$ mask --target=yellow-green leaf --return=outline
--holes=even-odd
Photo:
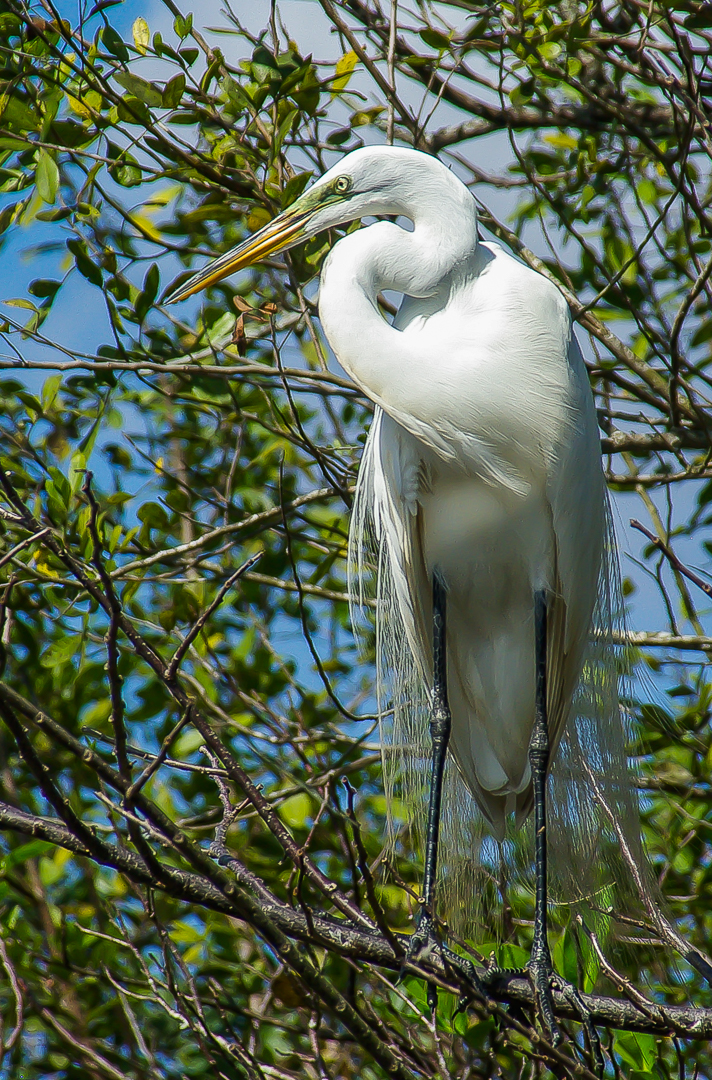
[[[139,16],[133,23],[132,32],[135,46],[138,52],[145,55],[147,47],[150,41],[150,30],[148,24],[144,18]]]
[[[173,748],[173,753],[176,758],[182,760],[188,757],[203,744],[204,740],[202,734],[198,731],[192,728],[183,732],[177,740]]]
[[[35,177],[37,190],[44,203],[53,204],[56,198],[59,185],[59,172],[57,164],[48,152],[40,148],[37,158]]]
[[[44,411],[48,410],[53,404],[62,382],[62,374],[57,374],[49,377],[44,382],[41,393],[41,402]]]
[[[159,230],[149,218],[144,214],[136,212],[132,215],[132,221],[140,231],[152,239],[159,243],[163,243],[163,238]]]
[[[176,108],[180,103],[186,84],[186,79],[184,73],[180,72],[167,82],[162,94],[162,104],[164,108]]]
[[[307,793],[301,792],[290,797],[283,803],[280,809],[280,816],[285,823],[291,828],[299,828],[306,827],[309,814],[311,810],[311,798]]]
[[[571,135],[565,132],[558,132],[544,136],[544,141],[555,147],[565,149],[576,149],[578,145],[578,140]]]
[[[255,207],[250,213],[247,222],[248,227],[251,232],[257,231],[269,222],[272,215],[265,209],[261,207]]]
[[[335,72],[336,77],[331,82],[331,88],[334,93],[339,92],[344,90],[348,83],[354,70],[358,60],[357,54],[353,51],[349,51],[342,56],[336,63]]]
[[[150,82],[131,72],[119,71],[114,73],[114,79],[128,92],[149,107],[160,107],[162,103],[162,94],[159,88]]]

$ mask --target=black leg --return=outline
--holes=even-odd
[[[434,678],[430,729],[432,748],[431,782],[425,848],[425,862],[422,895],[422,907],[417,928],[412,936],[407,956],[407,960],[418,960],[440,946],[434,928],[434,908],[443,778],[447,750],[451,728],[451,716],[448,701],[446,655],[446,592],[444,584],[436,568],[433,578],[433,660]],[[437,1005],[437,987],[428,984],[428,1003],[432,1013]]]
[[[534,799],[535,859],[535,900],[534,935],[528,970],[541,1020],[554,1045],[558,1045],[562,1037],[554,1015],[552,985],[564,995],[578,1012],[587,1034],[598,1075],[603,1075],[604,1064],[598,1035],[577,989],[554,972],[548,943],[547,922],[547,846],[546,782],[550,753],[550,745],[547,706],[547,600],[545,591],[537,591],[534,598],[535,642],[535,719],[529,750]]]
[[[534,934],[529,971],[542,1021],[556,1043],[560,1042],[561,1036],[554,1017],[550,981],[553,970],[547,935],[547,846],[546,823],[546,781],[550,750],[547,709],[547,605],[545,592],[537,591],[534,597],[536,698],[535,703],[535,720],[529,748],[529,759],[531,768],[534,800],[535,832],[535,901]]]
[[[430,725],[432,748],[432,766],[426,839],[423,890],[424,905],[427,912],[433,912],[435,893],[443,779],[446,756],[451,730],[451,716],[448,701],[446,659],[446,592],[442,580],[436,570],[433,581],[433,658],[434,676],[432,710]]]

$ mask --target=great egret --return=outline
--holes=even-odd
[[[419,675],[431,686],[432,772],[421,917],[408,954],[414,959],[435,945],[433,910],[443,771],[448,747],[495,837],[502,838],[511,814],[519,824],[535,809],[536,902],[533,945],[528,969],[543,1024],[558,1039],[550,989],[554,976],[547,936],[547,773],[563,738],[578,739],[579,757],[594,782],[593,803],[605,778],[620,792],[625,786],[624,738],[617,709],[610,710],[603,727],[585,737],[570,721],[599,587],[606,529],[606,505],[595,410],[586,372],[564,297],[549,280],[518,262],[498,245],[479,241],[475,200],[464,184],[437,159],[412,149],[378,146],[350,152],[265,228],[194,275],[169,299],[178,301],[242,268],[328,229],[366,216],[401,215],[413,222],[412,232],[385,220],[341,238],[332,248],[322,272],[318,307],[323,329],[341,365],[377,407],[360,468],[351,544],[359,555],[368,520],[380,550],[381,602],[390,601]],[[393,326],[380,313],[377,296],[384,288],[405,295]],[[574,831],[587,809],[568,810]]]

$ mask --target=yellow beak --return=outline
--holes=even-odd
[[[294,206],[281,213],[258,232],[239,245],[210,263],[192,277],[167,298],[166,303],[173,303],[184,299],[241,269],[251,265],[296,243],[302,238],[307,222],[313,211],[297,209],[299,200]]]

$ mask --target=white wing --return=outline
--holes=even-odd
[[[567,721],[588,634],[600,558],[600,523],[591,520],[600,508],[593,475],[584,516],[560,497],[554,511],[540,491],[519,495],[448,467],[390,417],[378,410],[362,460],[352,531],[354,539],[365,536],[364,521],[368,520],[376,554],[379,584],[377,591],[381,697],[412,711],[418,681],[429,687],[431,679],[431,594],[433,570],[438,566],[449,589],[447,628],[450,702],[453,718],[452,753],[474,797],[500,839],[504,834],[506,814],[516,809],[520,820],[531,808],[528,748],[534,716],[533,592],[539,575],[550,588],[549,711],[552,746],[555,750]],[[427,726],[418,718],[423,733],[417,738],[412,720],[400,719],[398,746],[414,743],[423,756],[427,748]],[[589,596],[576,593],[570,575],[581,572]],[[563,534],[563,556],[556,545],[556,515],[569,531]],[[584,532],[589,542],[577,546],[576,538]]]
[[[550,780],[557,797],[551,801],[551,841],[559,879],[568,879],[567,894],[587,888],[594,875],[588,864],[599,844],[603,816],[593,804],[586,770],[593,766],[610,800],[618,804],[618,818],[632,822],[630,837],[635,837],[635,811],[626,777],[624,734],[615,698],[615,671],[610,655],[586,662],[584,689],[576,693],[591,635],[591,618],[598,591],[605,523],[605,494],[598,453],[598,433],[587,376],[577,344],[571,337],[569,351],[558,357],[556,397],[565,414],[539,477],[526,467],[525,457],[505,460],[498,477],[471,458],[468,469],[441,452],[437,439],[421,439],[411,419],[408,428],[378,408],[362,460],[351,530],[352,562],[363,570],[370,556],[377,579],[377,644],[381,709],[392,709],[384,760],[387,793],[397,790],[422,828],[430,753],[426,712],[431,674],[431,587],[433,567],[439,565],[448,586],[449,692],[453,716],[452,755],[464,782],[452,773],[443,826],[446,862],[475,851],[484,823],[468,800],[468,791],[495,836],[503,839],[513,810],[519,825],[531,808],[531,786],[527,752],[534,712],[533,589],[546,586],[550,595],[548,656],[550,733],[556,758]],[[528,375],[538,372],[536,342],[528,339],[533,357]],[[524,402],[523,424],[527,417],[526,402],[513,384],[510,400]],[[416,304],[407,302],[401,319],[407,326]],[[526,479],[524,484],[509,482],[508,475]]]

